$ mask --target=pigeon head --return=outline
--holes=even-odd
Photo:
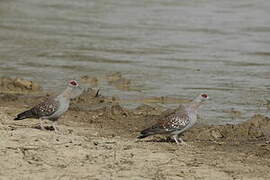
[[[66,93],[67,96],[65,96],[71,99],[75,98],[80,95],[83,91],[83,89],[76,80],[70,80],[68,84],[68,87]]]
[[[198,104],[203,104],[207,99],[208,101],[209,97],[206,93],[203,93],[201,94],[196,98],[193,100],[193,103]]]
[[[201,94],[198,96],[190,103],[189,107],[194,110],[196,110],[209,99],[209,97],[206,93],[202,93],[204,94]]]

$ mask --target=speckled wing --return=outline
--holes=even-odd
[[[173,110],[169,110],[164,112],[157,121],[157,124],[154,126],[157,126],[167,132],[170,132],[176,130],[180,130],[184,128],[189,124],[190,120],[189,116],[183,105],[180,105],[177,109]]]
[[[49,98],[49,99],[35,106],[31,109],[32,113],[36,115],[38,118],[47,117],[48,117],[54,114],[57,110],[59,106],[59,102],[57,101],[53,98]]]
[[[189,123],[190,120],[187,112],[186,111],[184,106],[182,105],[177,108],[178,109],[172,110],[168,110],[163,113],[156,119],[157,123],[151,127],[144,130],[143,130],[138,138],[142,138],[146,137],[150,135],[159,134],[164,134],[172,132],[172,131],[184,129]]]

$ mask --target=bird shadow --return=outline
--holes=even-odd
[[[55,130],[53,126],[45,126],[44,128],[46,129],[44,130],[53,131]],[[37,126],[33,126],[32,128],[42,130],[42,129],[40,125],[35,125]]]
[[[162,143],[175,143],[175,142],[172,138],[168,137],[164,138],[160,138],[156,139],[145,140],[145,142],[149,142]]]

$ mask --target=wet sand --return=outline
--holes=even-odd
[[[39,102],[47,96],[40,88],[36,91],[22,91],[18,88],[11,87],[0,94],[0,132],[1,136],[0,147],[0,179],[227,179],[269,179],[270,157],[270,118],[259,115],[255,115],[242,124],[217,126],[200,124],[183,134],[183,139],[191,146],[179,146],[169,139],[163,136],[155,136],[140,140],[135,139],[139,131],[153,123],[156,116],[162,113],[163,108],[142,105],[135,109],[127,109],[118,104],[118,99],[113,97],[105,97],[101,94],[95,98],[96,90],[89,90],[73,101],[69,110],[59,121],[60,134],[52,131],[50,122],[47,123],[48,131],[40,130],[38,121],[33,119],[21,121],[12,121],[16,114]]]

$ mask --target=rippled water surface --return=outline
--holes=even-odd
[[[101,77],[113,72],[121,72],[123,76],[132,80],[136,87],[134,91],[120,91],[105,83],[100,84],[104,95],[115,95],[128,99],[142,97],[165,96],[190,99],[202,92],[207,92],[211,97],[211,101],[203,108],[202,116],[204,121],[217,123],[224,122],[234,122],[244,120],[256,113],[270,114],[265,105],[265,100],[270,98],[270,1],[256,0],[229,0],[225,1],[207,0],[158,0],[154,1],[144,0],[140,1],[128,0],[123,1],[119,0],[108,1],[102,0],[57,0],[23,0],[2,0],[0,4],[0,75],[18,76],[37,81],[48,89],[58,90],[59,86],[63,87],[66,80],[86,75]],[[163,105],[174,108],[175,104],[168,103]]]

